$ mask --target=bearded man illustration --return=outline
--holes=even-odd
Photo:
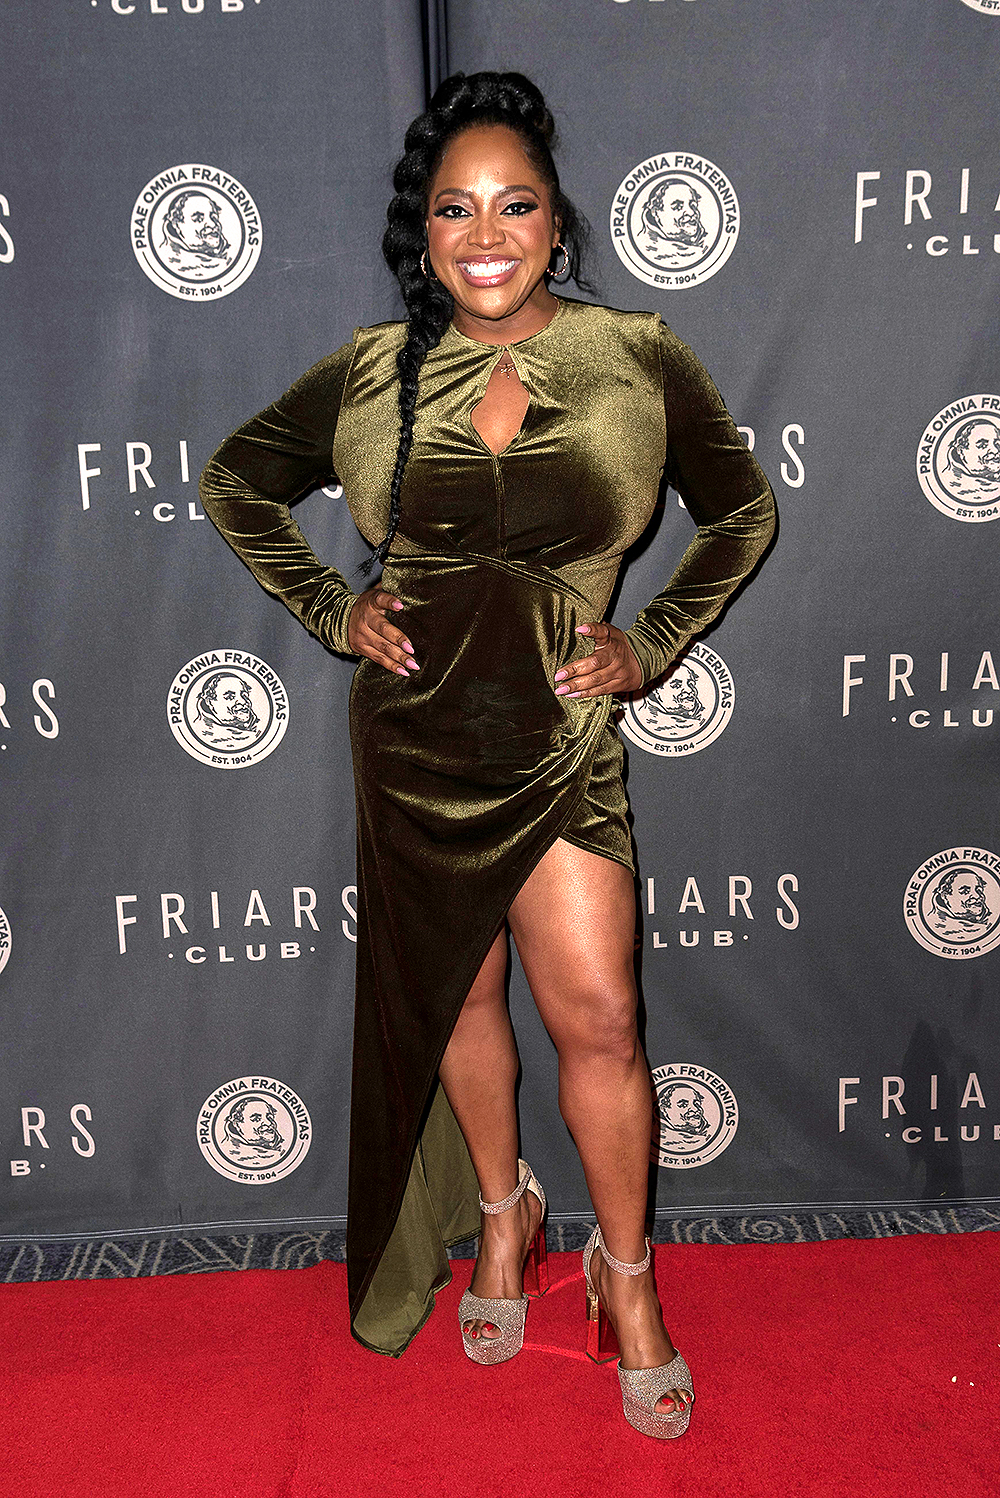
[[[224,1136],[221,1147],[226,1156],[235,1163],[264,1164],[272,1162],[274,1156],[283,1149],[285,1141],[277,1126],[275,1108],[269,1101],[255,1097],[239,1099],[231,1108],[225,1121]]]
[[[679,1081],[675,1081],[658,1091],[657,1100],[660,1117],[659,1143],[661,1148],[692,1146],[703,1143],[711,1128],[704,1112],[701,1090],[691,1084]]]
[[[707,235],[700,213],[701,195],[692,184],[681,178],[670,178],[653,188],[642,211],[642,227],[650,242],[652,254],[657,261],[673,266],[683,265],[704,254]]]
[[[950,493],[957,498],[976,500],[984,502],[1000,498],[1000,425],[988,418],[974,417],[965,422],[958,428],[947,449],[947,462],[941,478]]]
[[[253,708],[249,684],[238,675],[216,671],[206,680],[197,697],[197,712],[191,727],[203,744],[224,748],[243,747],[254,741],[260,720]]]
[[[705,713],[705,708],[699,697],[697,673],[688,665],[682,663],[666,681],[646,695],[643,714],[652,729],[669,728],[683,729],[700,725]]]
[[[949,871],[942,876],[933,892],[931,899],[933,913],[929,925],[943,937],[969,940],[984,934],[992,918],[985,896],[985,880],[973,870],[958,867]]]
[[[216,275],[228,268],[232,258],[230,244],[224,234],[219,206],[210,196],[196,189],[189,189],[178,193],[172,200],[162,222],[163,236],[159,248],[165,263],[174,271],[188,278],[202,279]]]

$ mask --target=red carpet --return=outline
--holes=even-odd
[[[4,1354],[0,1384],[0,1492],[20,1498],[317,1498],[332,1494],[445,1495],[449,1498],[584,1498],[605,1493],[624,1498],[784,1498],[788,1495],[847,1495],[851,1498],[998,1498],[1000,1478],[996,1433],[1000,1363],[1000,1234],[979,1234],[790,1246],[665,1246],[657,1250],[658,1275],[674,1338],[692,1365],[698,1396],[688,1434],[675,1442],[653,1442],[624,1425],[614,1368],[586,1362],[579,1255],[551,1255],[552,1291],[529,1308],[525,1350],[509,1364],[482,1370],[463,1357],[457,1333],[457,1303],[473,1266],[460,1262],[429,1323],[401,1361],[369,1354],[347,1337],[343,1266],[128,1280],[5,1286],[0,1295]]]

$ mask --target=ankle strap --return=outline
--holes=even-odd
[[[646,1254],[644,1259],[640,1262],[631,1264],[620,1261],[613,1257],[606,1248],[599,1227],[597,1227],[597,1244],[606,1263],[613,1269],[622,1274],[630,1276],[636,1276],[644,1272],[649,1268],[651,1261],[651,1245],[649,1237],[645,1237]]]
[[[523,1160],[519,1160],[520,1180],[514,1192],[506,1199],[498,1203],[485,1203],[480,1193],[479,1202],[481,1210],[490,1215],[497,1215],[506,1211],[516,1203],[524,1192],[531,1177],[530,1167]]]

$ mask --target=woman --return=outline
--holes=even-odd
[[[521,1348],[528,1248],[542,1249],[543,1192],[518,1153],[514,1090],[518,1061],[503,992],[509,929],[559,1058],[559,1107],[579,1149],[599,1225],[584,1254],[590,1310],[617,1333],[625,1416],[655,1436],[681,1435],[690,1418],[691,1376],[664,1328],[644,1233],[651,1115],[650,1078],[637,1037],[633,968],[634,878],[612,698],[657,678],[753,568],[774,529],[771,491],[701,365],[653,314],[626,314],[554,296],[551,277],[578,276],[582,222],[561,191],[549,148],[554,126],[539,91],[518,73],[451,77],[407,133],[382,250],[402,289],[409,319],[362,330],[221,446],[202,476],[204,509],[258,579],[330,648],[362,658],[352,684],[350,718],[357,798],[359,915],[348,1244],[353,1333],[376,1350],[402,1352],[449,1276],[443,1245],[480,1230],[480,1255],[459,1315],[465,1351],[477,1362],[503,1361]],[[651,520],[664,467],[699,527],[669,584],[625,633],[603,620],[622,554]],[[379,583],[356,596],[338,571],[319,562],[289,515],[288,502],[335,469],[354,518],[384,568]],[[592,1353],[606,1345],[597,1319]]]

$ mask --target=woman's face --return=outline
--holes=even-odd
[[[430,186],[427,218],[428,266],[454,297],[456,327],[475,336],[478,326],[513,318],[519,336],[529,336],[532,321],[541,326],[551,317],[554,304],[543,277],[559,239],[559,224],[553,219],[548,186],[528,157],[516,133],[503,125],[471,126],[450,141]],[[481,331],[495,333],[514,332],[512,325],[504,328],[484,327]]]

